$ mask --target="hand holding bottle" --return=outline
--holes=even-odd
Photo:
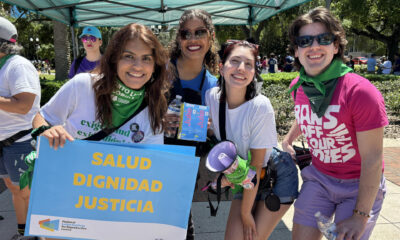
[[[164,120],[166,123],[166,127],[164,135],[170,138],[174,138],[176,135],[176,131],[179,126],[180,118],[180,113],[181,101],[182,97],[178,94],[175,99],[171,102],[169,106],[166,114]]]

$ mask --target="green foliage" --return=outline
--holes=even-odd
[[[54,45],[51,43],[47,44],[41,44],[39,49],[38,49],[36,53],[38,57],[38,58],[43,60],[46,59],[50,60],[54,59],[55,55],[54,50]]]
[[[273,84],[277,84],[277,83],[286,85],[288,87],[291,81],[299,75],[299,73],[297,72],[278,72],[280,73],[275,73],[261,74],[262,79],[263,77],[264,83],[264,87],[265,85],[267,86]]]
[[[221,25],[217,25],[216,27],[215,25],[216,31],[216,38],[217,38],[219,43],[224,43],[229,39],[234,39],[241,40],[246,39],[246,35],[245,34],[241,28],[242,27],[237,25],[233,26]]]
[[[376,75],[382,77],[382,79],[373,82],[373,83],[379,90],[383,96],[385,101],[385,103],[388,113],[393,113],[399,116],[400,112],[400,78],[399,76],[389,75]],[[390,80],[389,77],[393,77]],[[398,79],[393,79],[393,78],[397,78]]]
[[[358,35],[362,35],[375,40],[380,41],[386,45],[388,54],[390,59],[393,60],[393,56],[396,51],[398,51],[398,45],[400,41],[399,32],[400,34],[400,6],[398,0],[343,0],[335,2],[334,6],[334,11],[342,20],[346,19],[344,26],[347,31]],[[373,51],[380,51],[379,46],[377,48],[373,48]],[[363,45],[363,42],[358,43]]]
[[[61,81],[53,81],[41,80],[41,106],[42,106],[49,101],[52,96],[56,93],[67,80]]]
[[[390,75],[376,74],[370,74],[364,73],[366,74],[359,73],[359,75],[360,75],[374,83],[377,82],[395,81],[400,82],[400,76],[393,75],[389,74]],[[390,86],[392,85],[387,85]],[[386,84],[385,82],[384,84]]]
[[[53,74],[40,74],[40,80],[41,82],[46,81],[51,81],[55,80],[55,75]]]
[[[264,88],[262,89],[262,93],[269,98],[274,109],[275,115],[276,127],[279,135],[285,135],[289,130],[294,119],[294,106],[293,102],[288,93],[288,85],[276,82],[273,84],[264,84]]]
[[[368,65],[364,64],[359,65],[361,64],[355,64],[354,67],[354,71],[358,73],[363,73],[367,72],[367,66]]]

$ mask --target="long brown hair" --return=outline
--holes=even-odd
[[[176,34],[175,40],[171,43],[170,50],[170,57],[173,61],[179,58],[181,54],[181,50],[179,46],[179,41],[180,37],[179,34],[181,30],[187,21],[196,18],[202,20],[206,28],[209,32],[211,36],[210,48],[207,52],[204,58],[204,63],[207,69],[215,76],[218,72],[218,56],[217,49],[215,41],[215,37],[213,37],[215,34],[215,28],[212,22],[211,15],[205,11],[200,9],[193,9],[191,10],[186,10],[182,15],[180,19],[178,28]]]
[[[325,27],[329,33],[333,33],[335,36],[335,40],[334,44],[337,44],[338,48],[338,52],[333,56],[337,59],[344,61],[344,53],[347,42],[345,35],[345,32],[339,20],[332,15],[329,10],[323,7],[318,7],[313,9],[307,13],[298,17],[291,25],[289,30],[290,46],[290,51],[294,56],[295,49],[298,47],[295,40],[299,35],[299,30],[304,26],[313,23],[320,23],[325,26]],[[297,57],[295,61],[298,66],[301,66]]]
[[[152,49],[152,54],[155,60],[154,72],[151,79],[145,85],[145,96],[144,100],[148,105],[148,109],[150,117],[151,127],[154,134],[163,130],[162,118],[166,112],[167,106],[166,94],[169,90],[170,84],[170,75],[167,69],[168,57],[167,53],[151,30],[144,26],[139,24],[129,24],[114,34],[107,47],[105,53],[101,59],[98,69],[100,78],[95,82],[93,86],[95,94],[96,106],[96,118],[105,126],[109,128],[112,121],[112,104],[111,95],[117,88],[117,65],[127,44],[129,41],[139,39]]]

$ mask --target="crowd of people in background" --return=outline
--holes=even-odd
[[[17,217],[18,231],[13,239],[35,239],[35,237],[23,237],[30,192],[28,187],[19,189],[20,171],[28,169],[23,159],[32,149],[30,133],[33,128],[49,140],[50,146],[56,149],[75,139],[107,141],[107,137],[101,139],[97,133],[107,130],[109,137],[133,144],[141,143],[187,145],[199,147],[197,142],[186,142],[176,139],[176,127],[181,117],[167,113],[168,104],[179,94],[184,102],[210,106],[209,134],[220,141],[230,140],[238,146],[238,154],[257,171],[258,180],[255,189],[236,189],[227,221],[225,239],[232,240],[267,239],[293,202],[295,207],[293,239],[322,239],[313,214],[318,211],[329,217],[335,215],[337,239],[368,239],[379,216],[385,193],[385,178],[383,174],[382,149],[383,129],[388,123],[383,98],[377,89],[366,79],[354,73],[353,57],[345,58],[344,53],[347,42],[341,23],[326,8],[318,7],[299,17],[292,23],[289,33],[290,45],[286,55],[277,55],[272,52],[265,56],[259,55],[259,45],[245,40],[228,40],[218,54],[215,30],[209,13],[199,9],[185,11],[180,19],[177,33],[168,52],[149,28],[135,23],[129,24],[117,31],[109,42],[104,53],[99,52],[103,37],[96,27],[85,27],[79,37],[85,49],[85,55],[73,60],[69,74],[70,80],[40,109],[40,85],[37,69],[48,73],[49,62],[31,62],[18,55],[21,48],[17,44],[17,31],[12,23],[0,16],[0,152],[0,174],[12,194]],[[256,86],[258,74],[299,71],[300,75],[289,84],[296,118],[282,144],[283,150],[278,150],[274,110],[268,98],[257,91]],[[299,135],[304,136],[312,152],[312,164],[302,169],[303,184],[299,193],[297,170],[293,161],[296,157],[292,144]],[[383,56],[378,63],[373,53],[367,61],[367,72],[400,75],[400,58],[397,53],[393,63]],[[258,189],[262,169],[272,163],[277,169],[276,184],[268,190]],[[266,208],[264,202],[271,193],[278,198],[278,210]],[[186,239],[195,239],[194,224],[190,213]],[[99,123],[104,129],[78,124],[84,120]],[[116,129],[132,132],[132,136],[119,135]],[[221,125],[221,113],[226,121]]]
[[[395,53],[393,62],[386,56],[376,57],[378,56],[374,53],[365,56],[366,62],[362,62],[358,60],[354,60],[352,54],[345,58],[344,62],[345,60],[346,65],[354,70],[356,61],[358,65],[360,65],[360,69],[357,70],[361,72],[366,72],[370,74],[382,74],[387,75],[389,74],[400,75],[400,57],[399,53]],[[366,68],[361,67],[361,66],[365,64]]]
[[[260,73],[264,74],[282,72],[293,72],[297,70],[296,66],[294,63],[294,57],[288,53],[287,52],[286,56],[280,55],[276,56],[275,53],[269,53],[269,58],[266,56],[262,56],[264,57],[259,56],[258,61],[261,62],[256,64],[258,64],[260,69]]]

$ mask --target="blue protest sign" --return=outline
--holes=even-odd
[[[188,219],[196,178],[199,160],[194,156],[192,147],[151,145],[134,145],[93,142],[77,140],[68,143],[62,148],[55,150],[49,147],[47,139],[40,138],[39,158],[36,160],[29,207],[26,230],[29,235],[35,235],[62,238],[99,239],[164,239],[185,239]]]

